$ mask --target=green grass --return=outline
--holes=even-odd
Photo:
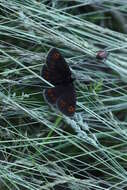
[[[110,10],[115,10],[115,16],[121,15],[120,19],[127,16],[127,7],[124,1],[104,1],[100,4],[91,5],[92,11],[87,11],[86,4],[91,4],[91,1],[76,0],[76,1],[50,1],[45,0],[38,2],[34,0],[28,1],[9,0],[7,1],[2,0],[0,3],[0,190],[6,189],[17,190],[55,190],[59,189],[82,190],[100,190],[104,189],[113,190],[127,189],[127,123],[127,50],[127,36],[121,28],[122,33],[115,30],[114,24],[109,30],[107,24],[112,19],[110,14],[105,14]],[[45,61],[48,52],[51,47],[57,47],[66,59],[76,79],[75,85],[77,96],[77,103],[75,116],[71,119],[51,109],[43,99],[42,92],[45,87],[51,85],[40,76],[40,71]],[[93,64],[84,60],[88,58],[92,61],[95,60],[96,52],[103,47],[111,53],[105,62]],[[96,25],[104,21],[107,22],[104,27]],[[117,29],[123,26],[117,25]],[[124,22],[124,18],[120,23]]]

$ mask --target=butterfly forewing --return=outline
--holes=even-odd
[[[46,62],[48,69],[49,70],[52,77],[52,83],[57,84],[58,84],[71,80],[71,73],[70,69],[65,60],[61,54],[56,48],[52,48],[49,52],[47,57]]]
[[[50,82],[50,73],[47,67],[47,65],[44,65],[42,68],[41,72],[41,76],[46,80]]]
[[[47,66],[48,65],[44,65],[42,68],[41,75],[43,78],[52,84],[55,85],[58,83],[62,83],[60,82],[64,80],[62,78],[60,73],[60,71],[57,75],[54,70],[49,70]]]

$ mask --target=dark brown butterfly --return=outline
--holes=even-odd
[[[49,52],[47,56],[46,63],[43,67],[41,72],[41,76],[46,80],[55,86],[56,87],[49,88],[44,90],[43,94],[46,101],[50,104],[57,107],[61,112],[67,116],[73,116],[75,112],[76,102],[76,94],[75,89],[73,83],[74,79],[71,76],[71,72],[69,67],[67,63],[61,54],[56,48],[52,48]]]

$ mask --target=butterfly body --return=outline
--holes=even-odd
[[[75,112],[76,100],[76,95],[73,83],[74,79],[71,77],[71,73],[70,69],[65,60],[58,50],[56,48],[52,48],[49,52],[47,58],[46,63],[43,67],[41,72],[41,76],[46,80],[55,86],[55,87],[47,89],[45,89],[43,93],[44,97],[44,98],[49,104],[54,106],[58,108],[62,113],[68,116],[73,116]]]

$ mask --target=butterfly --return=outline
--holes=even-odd
[[[51,105],[58,108],[58,110],[64,114],[65,115],[70,117],[74,115],[76,106],[76,94],[75,89],[73,83],[74,79],[71,76],[71,71],[67,63],[61,53],[56,48],[52,48],[49,52],[46,59],[46,63],[42,68],[41,72],[41,76],[46,80],[55,86],[56,87],[49,88],[44,90],[43,93],[44,99]]]

